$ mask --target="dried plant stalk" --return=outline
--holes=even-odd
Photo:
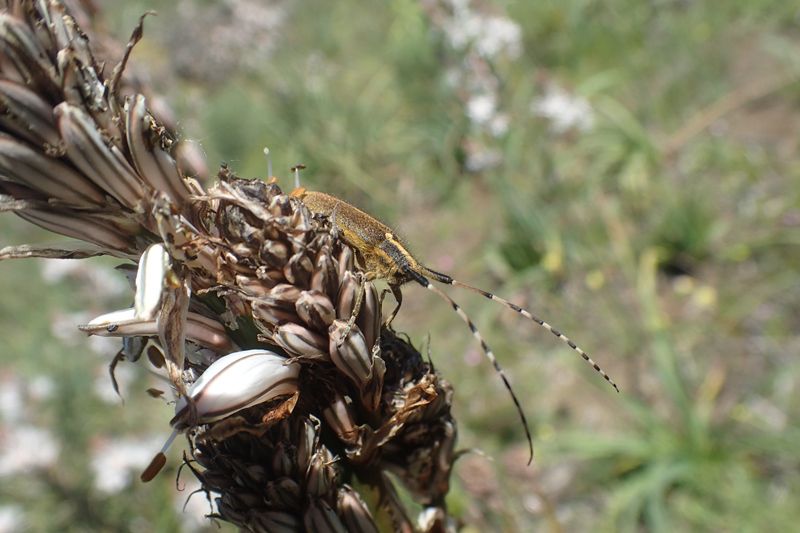
[[[383,520],[373,513],[382,508],[396,531],[451,529],[444,502],[455,454],[456,425],[450,413],[452,390],[410,344],[382,325],[380,299],[373,284],[363,281],[352,250],[338,239],[326,217],[314,218],[300,201],[285,195],[275,183],[240,179],[223,167],[214,186],[200,185],[205,161],[157,118],[137,82],[124,74],[127,56],[141,35],[141,22],[118,65],[106,79],[78,22],[91,20],[76,4],[70,13],[60,1],[0,0],[0,206],[35,224],[80,241],[59,247],[14,246],[0,250],[0,258],[37,257],[79,258],[107,254],[138,263],[135,307],[101,316],[83,327],[87,333],[124,337],[125,346],[117,360],[138,358],[143,351],[171,380],[179,404],[172,427],[189,435],[192,451],[186,462],[208,492],[216,495],[220,517],[250,531],[376,531]],[[416,522],[395,492],[396,480],[426,509]],[[362,283],[366,294],[352,330],[345,329]],[[370,489],[363,496],[355,487]]]

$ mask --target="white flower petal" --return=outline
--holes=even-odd
[[[296,363],[286,364],[286,358],[268,350],[254,349],[229,354],[215,361],[190,388],[189,393],[195,404],[199,423],[206,423],[220,419],[246,408],[280,396],[296,392],[300,365]],[[184,397],[176,402],[176,420],[179,424],[188,406]]]
[[[153,319],[159,310],[166,276],[170,268],[170,257],[162,244],[153,244],[141,256],[137,272],[134,305],[136,316],[146,320]]]

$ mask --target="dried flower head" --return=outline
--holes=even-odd
[[[383,326],[377,289],[365,281],[363,304],[349,327],[361,279],[350,248],[337,238],[326,216],[313,217],[300,200],[285,195],[275,183],[241,179],[223,167],[214,186],[204,187],[192,177],[205,162],[163,124],[133,80],[124,75],[128,55],[142,34],[141,21],[118,65],[107,79],[76,19],[88,20],[82,12],[74,18],[59,1],[0,0],[0,207],[45,228],[79,240],[79,244],[42,248],[25,245],[0,249],[0,258],[43,257],[79,258],[107,254],[137,263],[135,307],[99,316],[81,328],[89,334],[124,337],[125,345],[112,364],[148,353],[145,359],[165,373],[178,400],[172,426],[188,435],[192,450],[186,461],[208,492],[218,496],[219,517],[251,531],[336,530],[375,531],[389,519],[396,530],[417,528],[395,491],[395,479],[425,508],[421,528],[440,531],[448,525],[444,502],[454,457],[456,426],[450,412],[452,390],[410,344]],[[376,510],[389,510],[382,519]],[[362,498],[355,487],[368,491]]]

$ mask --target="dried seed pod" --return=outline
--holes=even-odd
[[[312,454],[307,475],[307,485],[306,489],[309,496],[314,497],[324,497],[330,494],[331,490],[335,488],[337,474],[336,463],[330,451],[325,447],[320,446],[316,448],[316,452]]]
[[[349,445],[355,445],[359,436],[359,430],[354,418],[351,405],[352,401],[340,395],[337,395],[323,413],[326,422],[343,442]]]
[[[35,92],[30,90],[22,84],[0,78],[0,121],[0,126],[43,148],[51,150],[59,144],[60,138],[58,130],[52,114],[52,107]]]
[[[293,456],[290,452],[291,444],[286,441],[281,441],[275,448],[270,461],[274,474],[278,477],[287,477],[292,475],[295,470],[295,464],[293,460]]]
[[[282,477],[275,481],[267,482],[265,490],[267,501],[271,502],[276,506],[282,508],[297,508],[301,506],[303,496],[302,489],[299,483],[293,479],[288,477]]]
[[[156,145],[153,137],[159,137],[159,134],[153,131],[156,127],[155,120],[147,112],[145,96],[137,95],[126,105],[126,119],[125,124],[127,144],[130,150],[135,167],[140,177],[153,188],[169,195],[171,199],[179,205],[188,199],[189,191],[180,176],[175,160],[160,146]]]
[[[344,280],[345,274],[354,270],[354,258],[352,249],[348,246],[344,246],[341,250],[338,260],[338,277],[340,280]]]
[[[361,309],[358,315],[356,323],[359,327],[364,335],[367,346],[371,348],[376,345],[382,323],[380,301],[377,290],[372,282],[366,282],[364,286],[364,292]]]
[[[165,355],[169,377],[179,394],[184,395],[183,371],[185,359],[187,326],[187,319],[191,293],[190,280],[178,278],[176,274],[165,278],[164,288],[162,294],[160,310],[156,318],[159,340]]]
[[[332,507],[325,500],[314,500],[312,499],[304,515],[304,524],[307,531],[331,533],[348,533],[347,529]]]
[[[295,306],[298,316],[309,326],[319,331],[326,331],[336,317],[333,305],[328,297],[317,291],[303,291],[295,304]]]
[[[253,526],[255,526],[255,531],[275,533],[295,533],[301,530],[301,525],[300,521],[296,516],[286,512],[274,511],[266,511],[253,515]],[[243,518],[234,523],[247,523],[246,517]]]
[[[314,416],[310,415],[298,424],[294,441],[296,444],[296,462],[298,470],[305,477],[310,467],[312,458],[319,446],[320,420]]]
[[[297,252],[300,248],[300,244],[308,237],[308,234],[312,228],[311,223],[310,214],[307,210],[301,209],[295,209],[290,216],[289,227],[286,232],[295,237],[292,243],[296,242],[298,247]]]
[[[278,217],[290,215],[293,211],[293,209],[288,195],[280,194],[273,197],[270,202],[268,208],[273,217]]]
[[[344,337],[347,330],[347,322],[342,320],[335,320],[329,330],[329,352],[331,359],[338,369],[360,387],[366,384],[372,377],[373,359],[364,337],[357,325],[353,325],[348,334]]]
[[[288,310],[283,306],[269,303],[262,300],[256,300],[251,304],[252,312],[252,317],[259,330],[268,335],[272,335],[278,325],[286,323],[295,323],[300,321],[294,309]],[[235,314],[243,314],[240,311]],[[229,303],[228,308],[232,307]]]
[[[67,153],[72,162],[99,187],[111,195],[125,207],[133,208],[144,196],[141,184],[135,173],[116,147],[105,143],[91,117],[78,107],[62,102],[54,110]]]
[[[101,205],[105,203],[105,199],[101,191],[87,181],[71,167],[8,137],[0,134],[0,172],[5,178],[25,185],[41,192],[49,198],[58,198],[65,202],[75,204],[79,206],[92,205]]]
[[[73,44],[83,40],[82,36],[78,36],[69,47],[60,50],[57,55],[58,72],[63,72],[62,85],[63,97],[65,102],[78,108],[85,109],[92,120],[105,135],[112,138],[116,141],[121,137],[120,123],[114,119],[108,101],[105,97],[105,86],[90,63],[86,62],[85,58],[81,58],[79,53]]]
[[[243,293],[249,297],[258,298],[265,298],[269,296],[271,290],[274,286],[273,282],[268,278],[255,278],[251,275],[240,274],[235,276],[235,285],[241,289]]]
[[[280,241],[266,239],[262,245],[260,251],[260,258],[273,268],[283,268],[287,261],[289,256],[289,247],[284,243]]]
[[[343,320],[349,320],[353,313],[355,306],[360,284],[355,274],[349,271],[345,271],[342,277],[336,306],[337,318]]]
[[[347,531],[351,533],[379,533],[373,518],[365,502],[353,488],[348,485],[344,485],[338,492],[338,511],[346,526]]]
[[[270,290],[269,297],[269,301],[274,304],[284,305],[288,307],[294,307],[295,303],[300,296],[302,290],[296,286],[291,284],[284,283],[277,285]]]
[[[99,216],[94,216],[90,214],[80,215],[72,213],[68,214],[37,209],[26,209],[15,213],[20,217],[39,226],[59,234],[90,242],[96,244],[105,250],[123,252],[129,250],[131,246],[129,236],[115,227]]]
[[[272,340],[293,356],[313,359],[328,358],[328,353],[327,340],[321,335],[313,332],[296,323],[286,323],[277,327]]]
[[[33,34],[23,21],[6,13],[0,13],[0,46],[3,50],[3,54],[23,77],[27,85],[34,85],[49,96],[58,95],[59,91],[60,81],[53,65],[50,61],[46,52]]]
[[[337,298],[339,281],[334,261],[331,257],[329,250],[322,248],[317,257],[315,266],[311,281],[311,288],[327,295],[333,300]]]
[[[283,268],[283,274],[288,282],[299,287],[307,288],[309,285],[313,268],[313,263],[307,255],[305,251],[300,251],[292,256]]]

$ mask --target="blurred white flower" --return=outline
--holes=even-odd
[[[160,445],[161,436],[152,436],[143,438],[104,439],[93,446],[91,452],[91,466],[94,476],[94,485],[97,490],[109,494],[120,492],[128,486],[134,478],[138,478],[139,472],[147,466],[152,457],[152,449]]]
[[[40,374],[32,378],[29,383],[28,388],[31,399],[38,401],[49,399],[53,394],[55,390],[55,383],[52,377],[42,374]]]
[[[497,137],[504,135],[508,130],[510,123],[510,119],[507,113],[497,113],[491,120],[488,125],[489,132],[494,136]]]
[[[468,118],[472,124],[481,128],[485,128],[490,134],[496,137],[503,135],[508,129],[510,120],[507,114],[499,111],[498,107],[496,94],[492,93],[480,93],[471,96],[467,103],[466,112]]]
[[[477,94],[472,96],[467,103],[467,115],[470,121],[478,125],[484,125],[488,123],[496,113],[497,103],[495,94],[485,93],[483,94]]]
[[[0,533],[10,533],[24,530],[24,514],[21,507],[13,505],[0,505]]]
[[[23,396],[22,383],[16,374],[9,372],[0,376],[0,421],[9,424],[13,423],[21,419],[24,411],[25,405]]]
[[[60,451],[60,446],[53,435],[48,430],[31,426],[6,426],[5,430],[0,436],[0,477],[26,472],[39,468],[47,467],[55,463]]]
[[[531,105],[531,112],[550,121],[550,130],[558,134],[574,129],[581,131],[588,131],[594,126],[594,113],[588,101],[582,97],[572,94],[555,84],[549,84],[545,90],[544,95],[534,100]]]
[[[35,376],[29,380],[25,380],[9,370],[0,375],[0,423],[10,426],[18,423],[26,419],[30,412],[35,411],[36,406],[31,403],[49,399],[55,390],[55,383],[51,377],[44,375]]]
[[[522,48],[522,32],[519,26],[509,18],[490,15],[472,10],[468,0],[451,0],[453,16],[443,27],[445,34],[453,47],[457,49],[464,49],[472,46],[482,57],[493,58],[504,53],[513,60],[520,55]]]
[[[467,171],[475,173],[485,171],[499,164],[502,160],[502,156],[500,152],[496,150],[483,148],[475,149],[471,149],[471,147],[467,147],[465,166]]]

